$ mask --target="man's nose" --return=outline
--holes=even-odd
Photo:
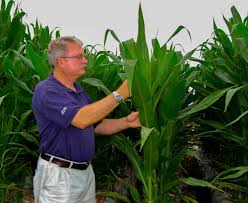
[[[87,64],[88,62],[86,58],[84,56],[82,59],[83,64]]]

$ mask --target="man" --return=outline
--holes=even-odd
[[[107,135],[113,134],[125,129],[140,127],[140,124],[137,112],[131,113],[129,116],[118,119],[104,119],[108,114],[119,105],[121,101],[129,97],[128,84],[126,80],[115,92],[92,104],[86,92],[75,82],[78,78],[84,74],[87,61],[83,53],[82,45],[81,41],[74,37],[68,37],[60,37],[50,42],[48,49],[48,62],[53,68],[53,73],[49,75],[47,79],[39,83],[35,88],[32,102],[34,114],[36,119],[40,136],[40,148],[41,154],[39,158],[34,178],[34,194],[36,203],[95,203],[95,178],[90,162],[94,155],[94,132],[98,134]]]

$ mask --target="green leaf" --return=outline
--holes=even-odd
[[[0,97],[0,107],[4,99],[8,94],[5,95]]]
[[[92,86],[99,88],[101,90],[107,95],[111,94],[111,92],[103,83],[100,79],[94,78],[88,78],[84,79],[81,81]]]
[[[248,63],[248,47],[244,39],[243,38],[239,38],[238,40],[237,38],[237,44],[238,44],[240,49],[240,53],[243,57],[246,62]]]
[[[204,98],[201,102],[193,106],[189,111],[183,112],[178,116],[179,119],[184,118],[184,117],[197,112],[207,108],[217,101],[220,97],[221,97],[229,90],[234,87],[229,87],[224,89],[218,90]]]
[[[110,52],[106,52],[106,56],[107,54],[113,61],[114,62],[119,65],[123,66],[125,64],[120,60],[122,59],[118,58],[119,57]]]
[[[225,108],[224,112],[226,112],[228,106],[234,94],[241,89],[247,86],[248,85],[243,85],[245,86],[236,87],[238,88],[231,89],[228,91],[227,92],[225,102]]]
[[[227,35],[223,30],[219,29],[215,29],[214,31],[216,36],[221,44],[226,53],[230,56],[232,56],[232,43]]]
[[[32,110],[29,110],[27,111],[21,115],[21,116],[18,126],[16,127],[16,131],[20,131],[25,124],[26,121],[28,117],[32,112]]]
[[[38,159],[39,155],[38,151],[31,150],[30,148],[23,144],[18,143],[14,142],[9,142],[10,147],[11,146],[15,146],[20,148],[21,149],[25,150],[26,153],[33,156],[35,159]]]
[[[20,58],[22,62],[30,68],[32,68],[34,71],[35,69],[31,61],[32,60],[30,60],[18,52],[14,50],[11,51],[16,55],[16,56]]]
[[[181,30],[186,29],[189,35],[191,41],[191,35],[188,29],[181,25],[179,26],[178,26],[176,30],[169,38],[166,42],[165,44],[167,44],[174,36],[178,34]]]
[[[243,187],[239,185],[228,182],[217,181],[216,184],[217,184],[222,188],[226,188],[230,189],[234,191],[235,189],[235,191],[248,193],[248,189],[247,187]]]
[[[38,148],[39,144],[38,138],[31,134],[26,132],[8,132],[7,135],[20,135],[26,140],[34,144],[35,144]]]
[[[133,77],[135,66],[137,62],[136,60],[131,60],[125,59],[124,62],[125,71],[128,82],[128,84],[130,91],[131,96],[132,94],[132,89]]]
[[[156,131],[157,135],[158,134],[160,133],[154,128],[149,128],[142,126],[141,131],[141,142],[140,151],[141,151],[147,139],[152,132],[152,131]]]
[[[238,11],[234,5],[233,7],[232,5],[231,10],[233,16],[234,22],[235,24],[242,23],[242,19]]]
[[[224,127],[224,123],[220,121],[210,120],[203,120],[199,119],[199,122],[202,124],[204,124],[212,127],[218,129],[223,129]]]
[[[188,177],[190,178],[182,178],[179,180],[188,185],[195,186],[206,187],[216,190],[223,192],[224,192],[224,191],[216,187],[210,183],[206,181],[197,179],[192,177]]]
[[[21,19],[24,17],[25,13],[23,12],[21,12],[14,16],[14,17],[8,30],[6,44],[6,49],[10,48],[14,49],[18,49],[18,48],[22,42],[23,43],[25,32],[25,26],[26,25],[22,24]]]
[[[2,19],[4,23],[8,23],[7,22],[11,17],[11,10],[14,4],[14,1],[12,0],[10,0],[7,5],[7,6],[2,15],[3,15],[3,19]]]
[[[213,183],[217,181],[219,179],[233,179],[238,178],[247,172],[248,172],[248,166],[241,166],[237,167],[231,168],[220,173],[211,181]],[[225,174],[229,174],[230,175],[227,175]],[[233,174],[230,174],[231,172]]]
[[[106,44],[107,39],[109,32],[117,42],[121,43],[121,42],[115,33],[112,29],[108,29],[105,31],[104,40],[104,47]]]
[[[186,80],[181,80],[177,81],[177,80],[175,77],[173,84],[166,87],[164,90],[163,94],[162,94],[159,96],[161,97],[156,99],[160,99],[158,103],[159,103],[159,109],[160,113],[159,114],[163,117],[167,119],[173,119],[177,117],[178,113],[181,109],[182,103],[182,99],[185,93]]]
[[[160,136],[160,132],[155,129],[154,130],[150,132],[150,134],[147,138],[143,148],[144,150],[144,171],[146,175],[148,187],[148,195],[150,194],[151,196],[152,182],[153,178],[155,178],[154,175],[154,170],[156,170],[158,165],[159,157],[159,152]]]
[[[248,110],[244,112],[234,120],[223,127],[225,128],[232,125],[240,120],[240,119],[248,114]]]
[[[220,178],[223,179],[233,179],[238,178],[244,174],[248,172],[248,167],[244,167],[244,168],[237,172],[233,174],[225,176],[226,177]]]
[[[137,50],[136,46],[136,42],[135,44],[134,39],[130,39],[125,41],[120,44],[120,49],[121,55],[124,60],[126,59],[130,59],[137,60],[138,58]]]
[[[199,203],[199,202],[192,198],[188,196],[185,196],[185,195],[180,198],[184,201],[186,202],[184,203]]]
[[[121,182],[120,183],[124,185],[124,186],[130,190],[131,195],[133,199],[136,203],[140,203],[141,202],[139,193],[137,189],[132,185],[120,178],[111,170],[111,171],[117,180]]]
[[[33,94],[32,90],[28,87],[26,83],[16,78],[10,70],[9,71],[9,72],[12,77],[17,83],[20,87],[32,95]]]
[[[148,63],[149,61],[149,55],[147,46],[146,41],[145,28],[143,15],[141,5],[140,3],[138,14],[139,12],[138,19],[138,31],[137,44],[137,48],[139,51],[138,53],[140,54],[141,58],[144,62],[144,63]]]
[[[190,59],[191,59],[192,55],[194,54],[197,49],[197,48],[194,49],[185,54],[183,58],[180,62],[179,65],[183,64],[184,62]]]
[[[185,86],[186,88],[190,86],[188,85],[192,84],[190,83],[194,81],[196,77],[200,72],[200,71],[195,70],[193,71],[185,78],[186,82]]]
[[[230,75],[230,74],[225,71],[220,69],[216,69],[214,73],[223,81],[227,83],[234,84],[234,83],[231,76]]]
[[[144,173],[144,169],[142,164],[141,159],[132,144],[130,140],[123,136],[113,136],[111,140],[116,147],[127,156],[133,166],[134,172],[136,176],[142,183],[144,187],[146,194],[148,191],[146,181],[145,182],[146,178]]]
[[[36,73],[40,76],[41,80],[43,80],[47,77],[51,70],[50,66],[49,66],[47,61],[46,58],[41,56],[33,50],[33,48],[29,45],[26,46],[27,53],[32,63],[34,68],[35,68]]]

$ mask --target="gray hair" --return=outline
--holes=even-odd
[[[73,36],[65,36],[57,38],[56,39],[51,41],[48,46],[48,53],[47,51],[48,62],[50,66],[55,67],[56,63],[57,56],[58,57],[65,55],[68,49],[68,45],[74,43],[80,46],[84,46],[83,45],[82,41],[77,38]]]

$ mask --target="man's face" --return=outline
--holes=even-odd
[[[87,64],[87,60],[84,55],[82,47],[74,43],[68,45],[68,49],[67,53],[63,56],[59,57],[60,59],[60,67],[61,69],[65,74],[74,78],[77,78],[81,76],[85,73],[85,68]]]

